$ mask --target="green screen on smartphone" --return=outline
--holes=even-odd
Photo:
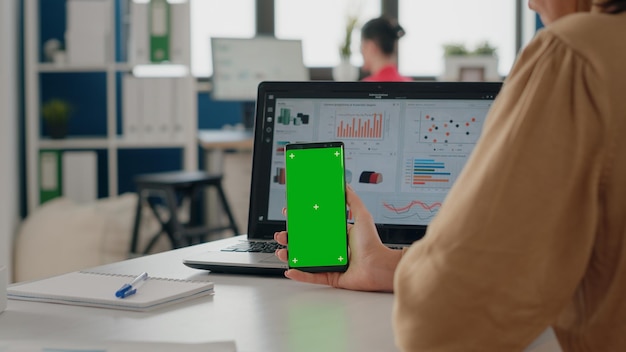
[[[286,193],[289,266],[300,270],[317,272],[330,271],[346,271],[348,263],[347,229],[343,142],[323,142],[321,143],[305,143],[287,144],[285,153],[286,163]]]

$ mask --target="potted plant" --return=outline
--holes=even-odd
[[[74,112],[74,108],[71,103],[63,99],[54,98],[47,101],[42,105],[41,112],[49,134],[51,138],[57,139],[64,138],[67,133],[67,128],[69,120]]]
[[[469,54],[469,52],[465,46],[464,44],[453,43],[443,44],[444,51],[444,55],[445,57],[454,56],[464,56]]]
[[[477,47],[473,52],[474,55],[483,56],[496,56],[497,48],[493,47],[488,43],[490,42],[485,41],[477,46]]]
[[[337,81],[352,81],[358,79],[359,73],[359,68],[351,64],[350,60],[352,53],[351,49],[353,32],[358,23],[358,16],[348,16],[347,18],[343,42],[339,48],[340,61],[339,65],[333,68],[333,78]]]
[[[464,44],[454,43],[443,44],[444,60],[444,72],[440,79],[446,81],[500,81],[501,77],[498,73],[498,58],[496,54],[496,48],[492,46],[486,41],[481,43],[473,50],[468,50]]]
[[[352,34],[358,22],[358,18],[353,16],[349,16],[346,22],[344,42],[340,47],[340,58],[349,60],[352,53],[351,49],[352,39]]]

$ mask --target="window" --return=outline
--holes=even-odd
[[[522,43],[526,44],[535,33],[535,13],[527,9],[526,1],[478,0],[473,1],[461,0],[398,0],[399,22],[408,33],[399,42],[399,67],[404,75],[436,77],[443,73],[443,43],[463,43],[471,50],[479,43],[485,41],[496,47],[499,59],[499,73],[504,76],[508,74],[516,55],[516,11],[522,11]],[[274,0],[275,18],[274,28],[276,37],[282,39],[302,39],[304,62],[307,67],[333,67],[339,63],[339,47],[342,43],[347,16],[357,15],[361,25],[369,19],[380,16],[382,0]],[[192,73],[200,78],[212,75],[210,40],[211,36],[249,38],[256,34],[256,12],[257,0],[190,0],[191,10]],[[359,49],[360,32],[357,27],[352,36],[352,64],[359,66],[363,64]]]
[[[256,34],[255,0],[191,0],[190,4],[191,16],[191,66],[192,74],[197,77],[207,77],[212,75],[212,68],[210,42],[210,37],[238,37],[247,38],[252,37]]]
[[[450,43],[464,43],[469,50],[473,50],[480,43],[486,41],[492,46],[496,47],[499,60],[499,75],[507,75],[515,58],[516,26],[515,19],[516,1],[488,0],[439,0],[435,1],[415,0],[398,0],[399,20],[400,25],[405,29],[406,34],[399,42],[399,69],[403,74],[413,76],[440,76],[443,72],[443,45]]]
[[[343,42],[346,22],[348,16],[358,16],[360,25],[372,18],[380,16],[381,10],[381,0],[364,0],[360,1],[350,0],[275,0],[275,33],[277,38],[284,39],[301,39],[303,43],[303,55],[305,65],[309,67],[331,67],[340,63],[339,48]],[[353,54],[352,63],[359,66],[363,63],[360,54],[360,33],[358,29],[353,32],[351,49]]]
[[[521,12],[522,20],[522,31],[521,35],[522,42],[521,44],[523,48],[534,36],[537,30],[537,13],[529,9],[526,2],[522,1],[518,10]]]

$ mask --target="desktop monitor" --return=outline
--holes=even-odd
[[[284,40],[271,37],[258,36],[251,38],[211,38],[213,70],[212,87],[212,99],[217,100],[222,100],[254,102],[257,96],[257,89],[260,82],[265,81],[304,81],[309,80],[309,73],[303,62],[302,45],[301,40]]]

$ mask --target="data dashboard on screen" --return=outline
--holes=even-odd
[[[437,99],[376,100],[368,99],[277,99],[275,104],[274,149],[272,160],[273,175],[270,189],[268,218],[277,220],[282,218],[281,210],[284,206],[284,173],[285,147],[288,143],[314,141],[342,141],[345,145],[346,182],[359,194],[378,223],[402,225],[427,225],[438,211],[445,197],[459,175],[479,138],[484,120],[493,102],[489,100]]]

